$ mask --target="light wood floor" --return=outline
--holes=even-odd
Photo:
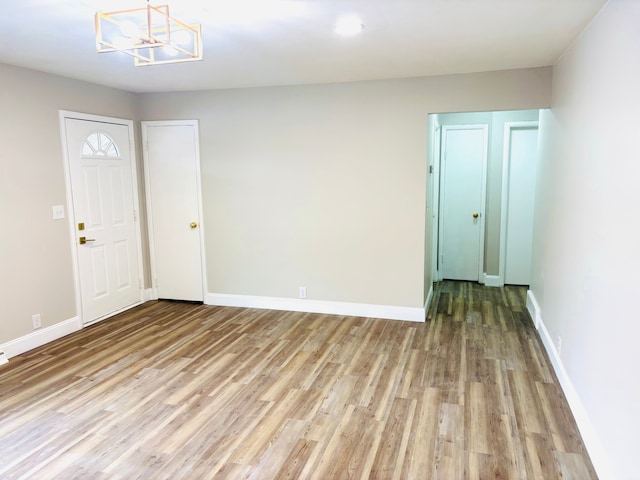
[[[525,289],[511,287],[499,289],[461,282],[444,282],[437,288],[426,324],[358,318],[207,306],[154,301],[18,357],[0,368],[0,479],[158,479],[241,478],[502,479],[596,479],[595,474],[565,400],[524,305]]]

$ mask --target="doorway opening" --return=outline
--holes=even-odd
[[[506,284],[529,285],[533,231],[535,186],[538,157],[538,132],[539,110],[505,111],[430,114],[428,118],[429,136],[425,249],[425,279],[431,278],[435,282],[443,280],[469,280],[492,286],[502,286]]]

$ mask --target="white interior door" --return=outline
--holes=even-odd
[[[142,276],[140,266],[140,246],[137,233],[135,173],[130,146],[131,125],[93,121],[64,117],[64,131],[72,202],[81,314],[83,323],[90,323],[142,302]]]
[[[443,279],[478,281],[481,277],[483,259],[484,215],[488,125],[466,125],[464,126],[443,126],[441,172],[440,257],[440,266]]]
[[[197,121],[176,121],[172,122],[142,122],[142,128],[145,158],[145,171],[150,240],[151,265],[155,298],[194,301],[203,301],[205,284],[204,277],[204,263],[201,212],[198,127]]]
[[[505,124],[504,175],[503,190],[507,194],[503,198],[503,203],[506,208],[506,214],[503,214],[505,228],[504,265],[504,280],[505,284],[530,285],[533,232],[534,204],[536,170],[538,146],[538,127],[537,122],[514,122]]]

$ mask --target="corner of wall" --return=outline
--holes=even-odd
[[[425,314],[425,320],[427,315],[432,301],[434,292],[433,283],[431,283],[430,286],[427,296],[425,300],[424,307],[423,307]]]
[[[526,307],[534,322],[546,351],[550,359],[555,373],[568,403],[597,474],[601,480],[614,479],[613,472],[610,463],[603,447],[588,416],[585,408],[565,368],[560,355],[542,318],[540,307],[532,290],[527,290],[527,296]]]
[[[8,359],[16,356],[33,349],[77,331],[83,327],[79,317],[76,316],[69,319],[45,328],[36,330],[33,332],[8,342],[4,344],[0,345],[0,351],[4,351]]]

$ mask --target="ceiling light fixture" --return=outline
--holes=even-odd
[[[189,25],[169,15],[169,5],[152,6],[147,2],[147,7],[104,13],[99,12],[95,14],[96,48],[98,53],[118,51],[125,53],[134,57],[135,66],[144,66],[202,60],[202,36],[200,24]]]
[[[353,15],[347,15],[339,18],[336,23],[334,29],[337,34],[345,36],[352,36],[362,32],[364,26],[361,20],[357,16]]]

